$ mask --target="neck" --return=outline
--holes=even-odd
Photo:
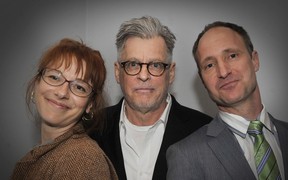
[[[235,114],[250,120],[255,120],[261,112],[263,108],[263,106],[261,100],[260,94],[258,86],[257,86],[255,90],[251,96],[244,100],[240,102],[228,106],[218,105],[218,108],[222,111],[227,112],[233,114]]]
[[[68,126],[62,127],[52,126],[43,122],[42,121],[41,128],[41,144],[45,144],[49,142],[53,141],[58,137],[62,135],[74,126],[76,124],[72,124]]]

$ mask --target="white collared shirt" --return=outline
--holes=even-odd
[[[258,179],[258,178],[254,157],[254,147],[253,143],[255,138],[247,134],[248,126],[249,128],[250,121],[240,116],[221,111],[220,110],[219,115],[224,122],[237,131],[238,131],[245,136],[243,137],[242,137],[238,134],[232,131],[241,147],[245,157],[247,160],[256,178]],[[284,174],[284,168],[282,156],[278,139],[276,128],[270,120],[269,116],[264,106],[260,114],[257,119],[260,121],[265,125],[263,129],[263,133],[265,138],[270,145],[273,151],[276,158],[279,169],[282,179],[285,179]]]
[[[126,174],[128,180],[151,180],[153,175],[155,165],[160,149],[168,117],[172,102],[170,93],[166,98],[167,103],[166,107],[159,120],[154,124],[150,126],[137,126],[131,123],[127,118],[125,112],[125,100],[123,101],[121,110],[119,126],[121,146],[123,155]]]

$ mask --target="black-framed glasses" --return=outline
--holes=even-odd
[[[86,82],[82,80],[78,79],[70,81],[66,79],[63,75],[61,71],[55,69],[51,69],[47,68],[42,71],[41,76],[44,81],[45,82],[50,85],[53,86],[60,86],[67,82],[69,83],[69,88],[72,93],[77,96],[82,97],[86,97],[88,96],[94,91],[91,85],[90,85]]]
[[[161,76],[164,72],[166,69],[170,67],[170,64],[165,63],[161,62],[156,62],[142,63],[134,61],[126,61],[124,62],[120,62],[121,67],[123,67],[125,72],[129,75],[134,76],[140,73],[142,69],[142,66],[145,65],[149,73],[154,76]]]

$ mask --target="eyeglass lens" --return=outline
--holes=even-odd
[[[142,63],[137,62],[133,61],[126,61],[121,63],[124,68],[125,72],[130,75],[137,75],[141,70],[143,65],[146,65],[146,67],[149,73],[154,76],[161,76],[165,70],[168,65],[169,67],[169,64],[167,64],[160,62]]]
[[[82,97],[88,96],[93,90],[91,86],[84,81],[82,80],[77,79],[72,81],[68,81],[62,74],[62,72],[54,69],[45,69],[42,75],[43,80],[48,84],[52,86],[60,86],[66,82],[70,83],[69,84],[69,88],[73,94]]]

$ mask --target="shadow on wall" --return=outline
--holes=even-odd
[[[218,110],[214,102],[210,99],[209,95],[202,82],[199,76],[198,75],[193,79],[192,80],[192,87],[191,87],[193,92],[195,92],[196,96],[196,97],[195,101],[197,102],[199,106],[201,111],[211,116],[211,117],[215,117],[215,116],[218,111]]]

